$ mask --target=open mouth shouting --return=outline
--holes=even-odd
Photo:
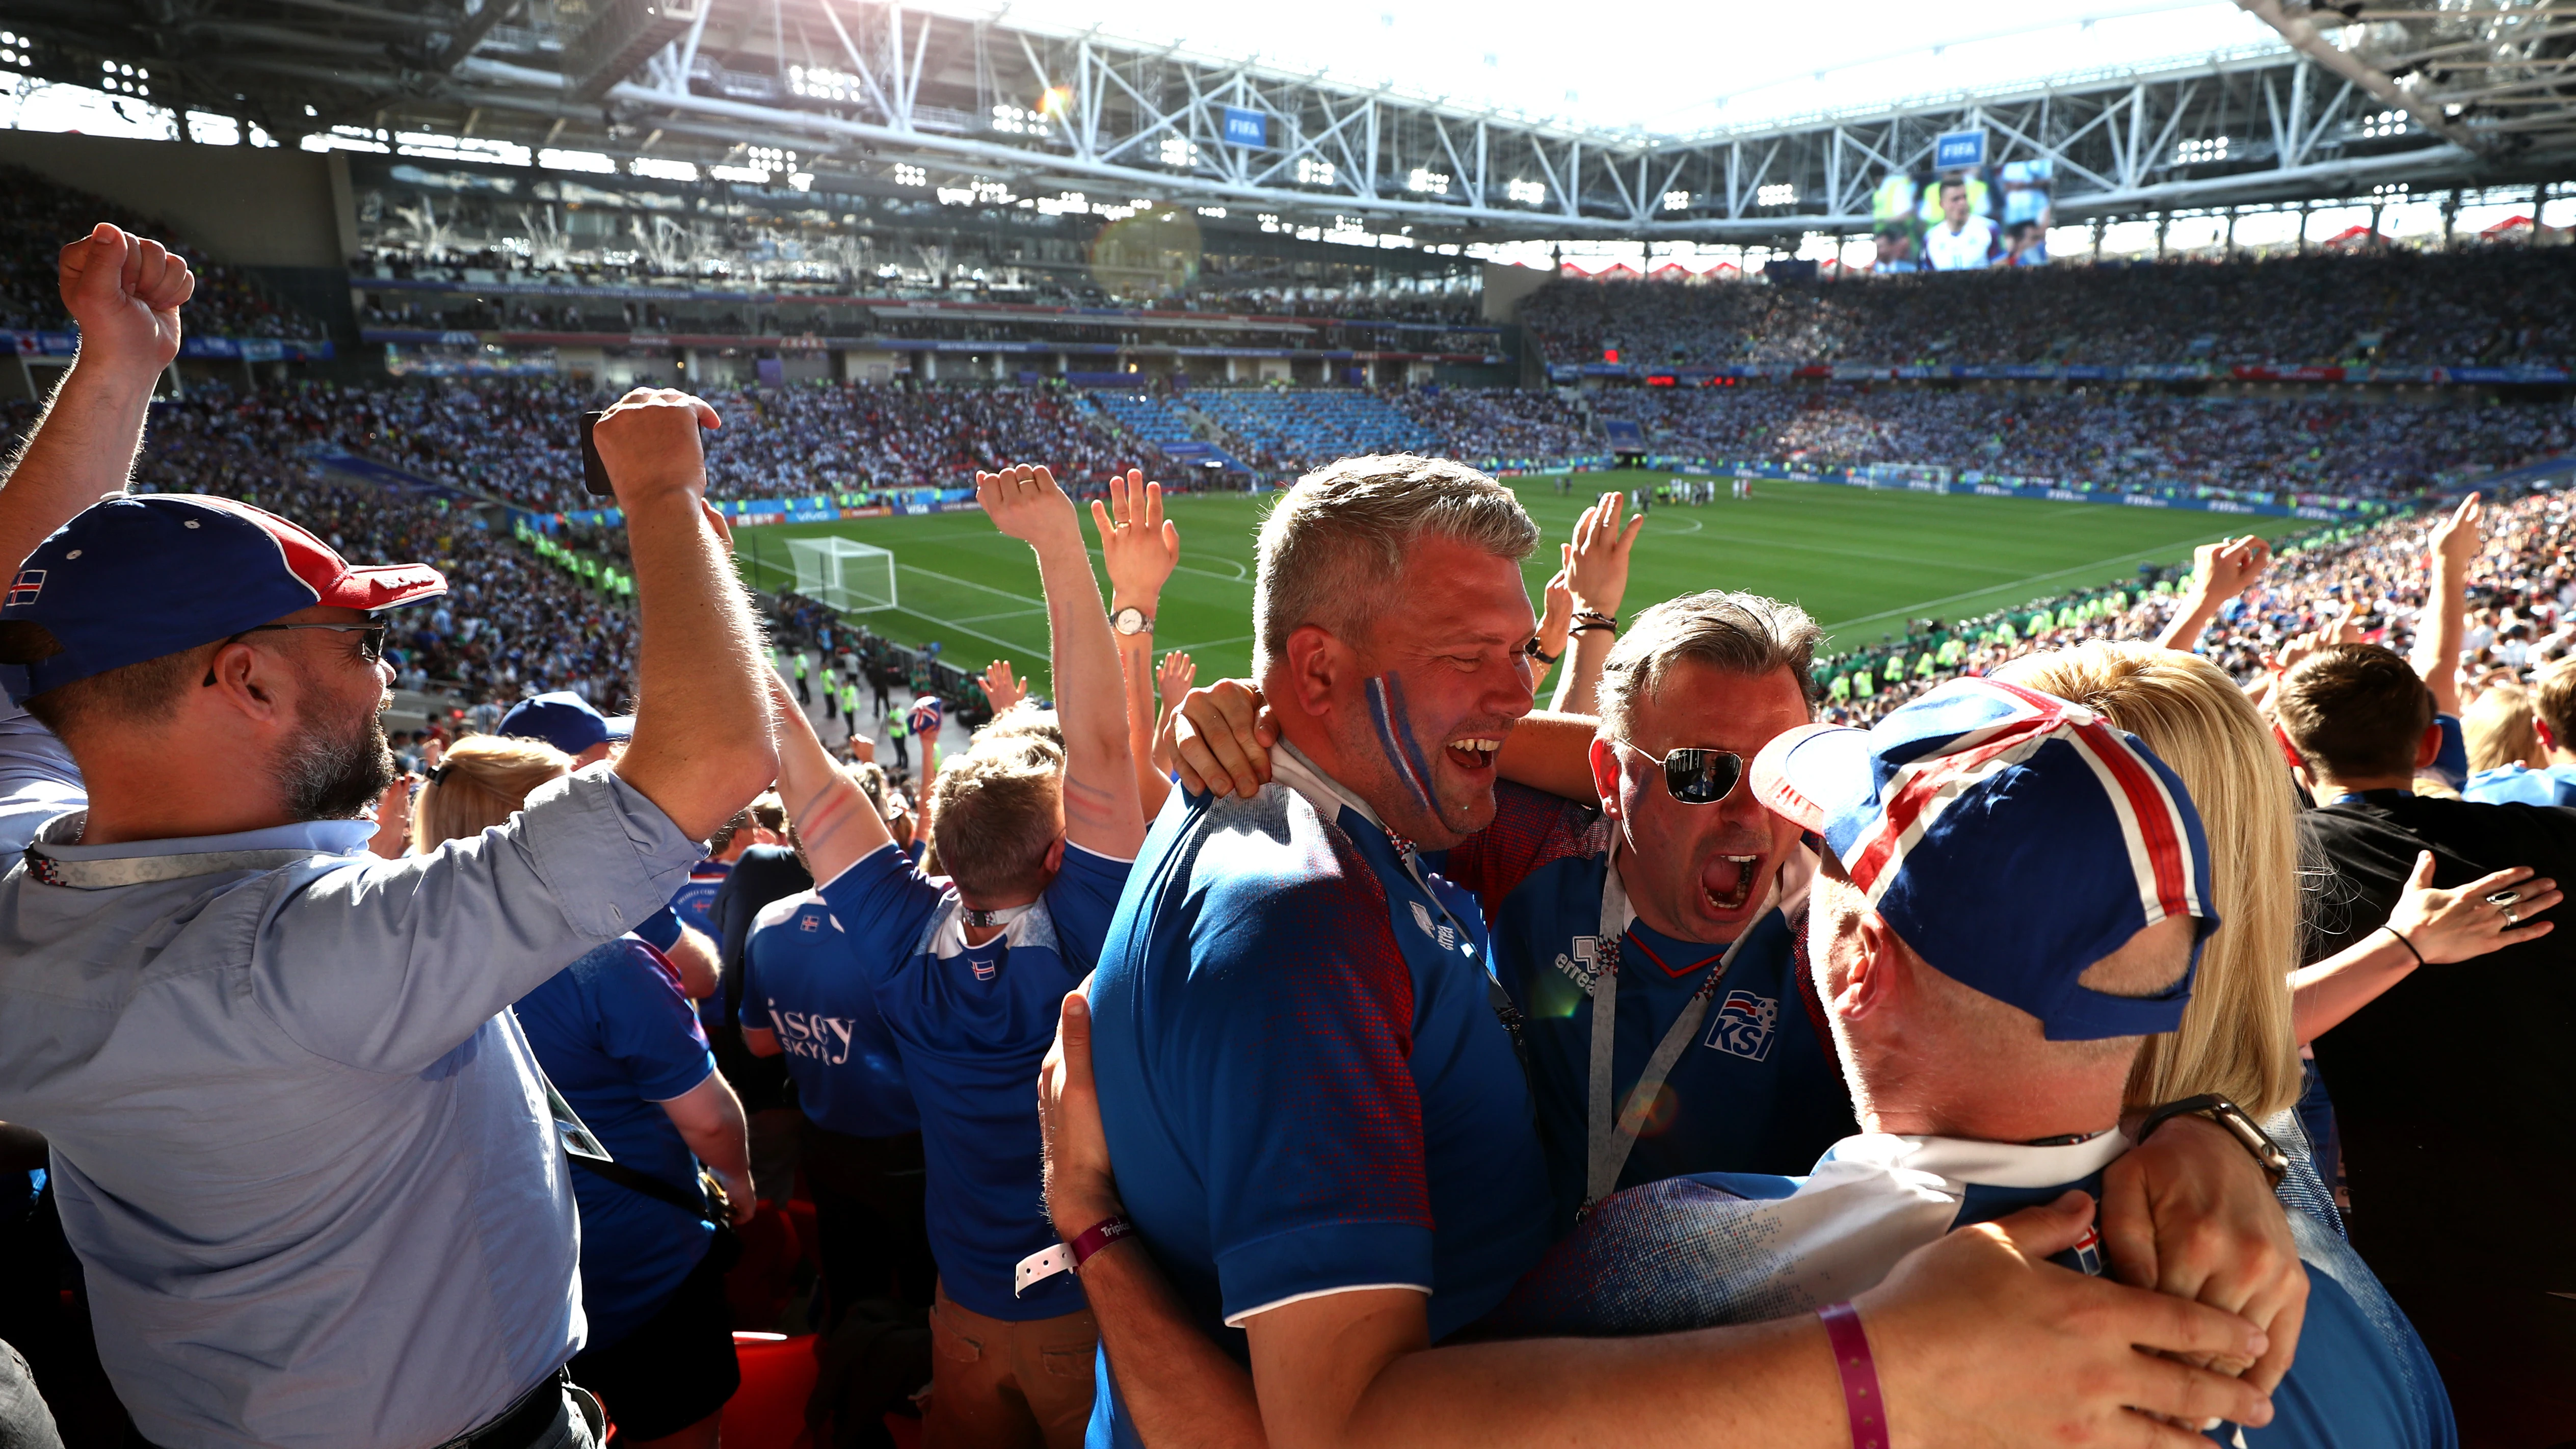
[[[1710,858],[1701,873],[1700,886],[1707,905],[1718,914],[1729,914],[1742,910],[1752,901],[1756,887],[1763,877],[1761,854],[1720,854]]]
[[[1464,737],[1447,741],[1445,752],[1450,762],[1461,770],[1473,773],[1489,771],[1502,742],[1499,738]]]

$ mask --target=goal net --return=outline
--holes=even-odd
[[[894,555],[888,550],[836,536],[789,539],[796,591],[843,612],[863,612],[897,607]]]

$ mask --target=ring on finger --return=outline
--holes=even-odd
[[[2504,888],[2487,894],[2483,899],[2489,904],[2504,908],[2513,906],[2522,898],[2520,890],[2513,888]]]

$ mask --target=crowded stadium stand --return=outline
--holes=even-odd
[[[1857,63],[1811,35],[1777,84],[1584,106],[1561,14],[1374,17],[1515,79],[1485,94],[1231,52],[1013,9],[780,0],[95,0],[0,10],[0,686],[0,1449],[1031,1449],[1666,1442],[1727,1422],[1756,1444],[2112,1441],[2208,1421],[2210,1443],[2504,1449],[2576,1446],[2576,1280],[2562,1230],[2576,932],[2549,938],[2576,867],[2576,196],[2576,117],[2545,0],[2236,6],[2179,57],[2113,49],[2050,77],[1970,79],[1944,42]],[[2012,15],[2000,39],[2089,35],[2144,16]],[[1859,104],[1830,88],[1881,65],[1940,92]]]

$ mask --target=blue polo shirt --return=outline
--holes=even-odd
[[[1418,880],[1366,808],[1283,744],[1274,756],[1275,782],[1253,799],[1174,796],[1151,832],[1093,982],[1094,1070],[1123,1202],[1201,1327],[1242,1358],[1242,1320],[1300,1297],[1392,1285],[1426,1292],[1430,1335],[1440,1340],[1491,1309],[1548,1244],[1547,1188],[1526,1087],[1508,1036],[1490,1009],[1482,923],[1472,896],[1427,872]],[[1136,1445],[1103,1356],[1089,1444]]]
[[[959,896],[946,880],[925,877],[907,854],[889,842],[820,888],[820,896],[846,933],[845,962],[872,984],[883,1020],[897,1043],[923,1133],[929,1238],[948,1297],[973,1312],[1008,1321],[1029,1321],[1079,1312],[1086,1303],[1072,1274],[1056,1275],[1017,1298],[1012,1292],[1018,1261],[1059,1241],[1044,1211],[1036,1083],[1039,1066],[1055,1035],[1062,999],[1093,970],[1130,865],[1067,843],[1061,868],[1032,910],[1014,919],[990,942],[966,945]],[[764,981],[765,1005],[774,1021],[788,1010],[831,1016],[839,997],[812,987],[802,993]]]
[[[693,1090],[715,1070],[713,1056],[675,969],[656,949],[630,935],[595,948],[520,999],[515,1008],[522,1030],[549,1079],[617,1162],[695,1195],[697,1162],[660,1104]],[[581,1221],[580,1273],[593,1350],[611,1345],[651,1318],[707,1251],[714,1229],[705,1219],[589,1172],[575,1162],[571,1177]]]
[[[2080,1188],[2098,1197],[2103,1171],[2129,1144],[2114,1132],[2079,1144],[2043,1147],[1864,1133],[1836,1145],[1805,1178],[1703,1173],[1616,1193],[1554,1247],[1484,1327],[1501,1336],[1614,1336],[1745,1323],[1803,1313],[1858,1294],[1880,1281],[1905,1254],[1957,1227],[1991,1220]],[[2373,1275],[2332,1226],[2284,1197],[2288,1220],[2311,1286],[2295,1363],[2272,1397],[2276,1418],[2241,1442],[2312,1449],[2452,1449],[2459,1441],[2449,1402],[2425,1345]],[[2098,1245],[2081,1245],[2057,1258],[2060,1265],[2099,1275],[2107,1269]],[[2208,1436],[2220,1443],[2237,1443],[2235,1426],[2223,1425]]]
[[[733,869],[732,862],[708,860],[693,868],[688,881],[672,898],[669,908],[683,925],[715,939],[720,935],[711,910],[718,891]]]
[[[920,1119],[904,1076],[901,1051],[879,1010],[870,976],[851,967],[849,942],[819,893],[805,892],[765,906],[744,945],[741,1025],[775,1032],[802,1111],[819,1127],[858,1137],[888,1137],[919,1131]]]
[[[1641,1132],[1618,1180],[1620,1188],[1690,1172],[1800,1172],[1858,1125],[1804,960],[1803,904],[1796,922],[1777,910],[1760,920],[1717,986],[1704,1021],[1666,1079],[1666,1093]],[[1504,783],[1494,825],[1446,854],[1444,873],[1485,901],[1493,923],[1496,975],[1520,1013],[1557,1223],[1570,1222],[1585,1188],[1593,1003],[1590,999],[1612,830],[1597,808]],[[1615,1099],[1623,1101],[1725,947],[1669,938],[1630,914],[1622,945],[1612,1077]]]

